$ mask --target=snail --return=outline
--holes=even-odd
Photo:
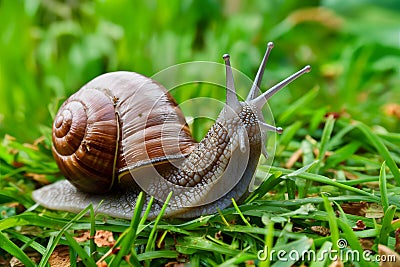
[[[189,218],[211,213],[229,206],[232,202],[232,198],[239,202],[248,195],[248,187],[254,175],[261,153],[267,158],[265,146],[267,131],[283,132],[281,128],[266,123],[261,110],[269,98],[292,81],[311,70],[310,66],[305,67],[261,94],[259,89],[267,60],[274,45],[270,41],[252,86],[245,101],[239,101],[235,89],[229,54],[224,55],[226,78],[226,103],[215,122],[203,139],[197,143],[192,137],[184,116],[176,102],[164,87],[151,79],[133,72],[120,71],[103,74],[90,81],[63,103],[54,119],[52,138],[52,152],[59,168],[67,180],[62,180],[35,190],[32,195],[33,199],[46,208],[74,212],[79,212],[91,204],[98,205],[97,212],[119,218],[130,219],[134,210],[136,199],[140,191],[145,191],[147,204],[152,195],[155,199],[151,208],[150,219],[156,217],[168,195],[172,191],[172,196],[164,213],[165,217]]]

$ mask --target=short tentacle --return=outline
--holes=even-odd
[[[259,126],[261,130],[261,131],[265,132],[267,131],[271,131],[276,132],[280,134],[284,131],[283,130],[281,127],[276,127],[268,124],[264,122],[259,121]]]
[[[247,133],[244,127],[239,127],[238,135],[240,151],[243,153],[247,152],[246,151],[246,133]]]

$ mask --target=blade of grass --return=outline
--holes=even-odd
[[[109,264],[110,267],[117,267],[121,265],[122,258],[127,255],[129,251],[131,251],[130,261],[134,262],[134,266],[141,266],[141,265],[134,250],[131,250],[132,247],[135,243],[137,230],[139,226],[141,215],[145,201],[145,197],[143,193],[144,192],[140,192],[136,200],[135,208],[134,212],[132,216],[131,223],[129,227],[120,237],[116,242],[115,246],[120,248],[119,252],[113,257]]]
[[[202,236],[202,237],[187,236],[180,240],[178,240],[176,247],[177,251],[181,253],[193,253],[197,250],[205,251],[209,251],[215,253],[219,253],[223,255],[228,255],[232,256],[236,255],[241,252],[240,250],[236,249],[232,249],[232,247],[226,246],[222,246],[209,240]]]
[[[235,200],[234,199],[233,197],[232,199],[232,203],[235,209],[241,218],[242,220],[246,225],[251,227],[250,223],[247,220],[244,216],[240,209],[239,208]]]
[[[154,251],[156,242],[157,235],[156,234],[158,230],[157,227],[165,211],[172,196],[173,192],[171,191],[167,197],[160,212],[154,222],[153,228],[152,229],[148,237],[147,243],[145,248],[145,252],[147,252]],[[150,260],[146,260],[146,265],[149,266],[150,266]]]
[[[142,253],[137,256],[138,260],[141,261],[150,261],[159,258],[167,259],[168,258],[175,258],[179,256],[178,252],[174,251],[161,250],[159,251],[151,251]],[[150,266],[152,265],[147,265]]]
[[[303,166],[306,166],[313,163],[316,160],[314,156],[312,143],[308,140],[303,140],[301,143],[301,149],[303,152],[302,160],[303,162]],[[298,198],[303,198],[307,195],[309,187],[310,187],[312,182],[309,180],[298,179],[297,181],[296,179],[296,184],[298,188]]]
[[[254,204],[260,205],[264,205],[273,210],[277,210],[278,209],[282,212],[287,212],[289,208],[291,211],[293,206],[293,208],[308,204],[313,204],[317,205],[324,202],[321,197],[307,197],[309,198],[297,199],[295,201],[287,200],[265,200],[255,201]],[[331,201],[340,202],[357,202],[362,201],[373,202],[377,200],[377,197],[371,198],[367,196],[349,195],[341,195],[343,196],[331,197],[327,198]],[[241,208],[244,213],[248,211],[252,211],[251,208],[254,208],[250,205],[242,205]]]
[[[330,231],[331,235],[331,239],[333,244],[333,248],[337,251],[339,250],[338,244],[340,236],[335,213],[331,205],[331,203],[325,195],[321,195],[324,201],[324,207],[327,213],[329,226]]]
[[[388,243],[390,232],[391,232],[393,231],[392,222],[396,211],[396,207],[392,205],[388,207],[388,208],[384,215],[382,222],[382,226],[380,230],[379,239],[379,243],[384,245],[388,245]]]
[[[163,243],[166,236],[168,232],[169,231],[164,231],[159,239],[156,244],[158,248],[161,248],[162,247],[162,243]]]
[[[360,264],[360,266],[376,266],[366,259],[364,255],[364,251],[357,236],[355,236],[354,232],[350,226],[338,220],[337,222],[343,232],[344,239],[340,240],[339,238],[338,243],[339,250],[338,252],[343,262],[352,261],[356,262]],[[346,251],[347,244],[349,245],[350,253]],[[343,249],[343,253],[339,252]],[[342,258],[343,256],[348,258]]]
[[[346,121],[342,120],[337,120],[336,123],[337,126],[342,127],[339,131],[335,133],[335,135],[331,138],[330,142],[330,146],[332,147],[341,146],[339,145],[343,144],[344,136],[351,132],[355,127],[354,125],[350,124]]]
[[[11,235],[12,237],[17,239],[25,243],[23,247],[21,247],[21,249],[25,249],[25,247],[29,247],[28,246],[34,249],[40,253],[41,254],[45,253],[45,247],[44,247],[33,239],[30,238],[16,231],[12,230],[7,230],[7,233]]]
[[[337,246],[341,249],[346,249],[348,244],[352,250],[350,255],[345,250],[343,254],[341,253],[338,255],[349,257],[354,257],[347,259],[340,259],[344,262],[351,260],[359,263],[363,266],[371,266],[371,263],[365,258],[363,253],[364,251],[356,235],[354,230],[349,226],[347,219],[342,220],[338,218],[336,218],[338,226],[339,226],[343,233],[342,236],[346,239],[338,240]],[[345,214],[342,209],[339,209],[342,218],[348,218]],[[337,207],[341,206],[335,203]],[[353,252],[357,250],[357,253]]]
[[[260,262],[260,267],[269,267],[271,264],[271,260],[272,256],[271,253],[271,249],[269,249],[273,247],[274,237],[274,223],[272,220],[268,220],[267,229],[268,229],[266,234],[265,232],[265,240],[264,249],[263,251],[264,255],[261,255],[259,251],[257,257],[258,255],[259,260],[263,259],[265,259]]]
[[[327,113],[329,108],[327,106],[323,106],[323,107],[318,108],[315,110],[310,111],[312,112],[312,116],[309,122],[309,133],[312,133],[316,131],[325,119],[325,117]]]
[[[235,256],[223,262],[222,264],[218,265],[218,267],[225,267],[238,266],[238,264],[243,263],[247,261],[254,260],[258,258],[256,256],[251,254],[245,253],[250,247],[248,247],[244,249],[239,253]]]
[[[309,266],[310,267],[322,267],[326,266],[326,264],[329,258],[326,253],[327,251],[331,251],[332,247],[332,243],[329,241],[325,241],[318,251],[315,258],[319,260],[314,261],[313,260]]]
[[[283,246],[275,246],[273,249],[275,253],[273,255],[273,259],[277,261],[271,266],[276,267],[290,267],[294,265],[298,260],[301,260],[301,255],[305,255],[309,250],[313,244],[313,240],[304,235],[303,237],[295,241],[288,243]],[[286,253],[282,255],[280,251],[284,251]],[[300,257],[297,260],[297,254]],[[280,259],[276,258],[280,256]]]
[[[294,171],[292,171],[285,175],[284,177],[295,177],[301,174],[305,173],[314,166],[316,165],[314,164],[318,164],[318,161],[314,161],[310,163],[309,164],[304,166],[301,168]]]
[[[312,181],[326,184],[338,187],[339,188],[353,192],[362,195],[367,196],[374,200],[378,202],[380,201],[380,198],[372,194],[354,187],[339,183],[324,176],[310,173],[301,173],[297,175],[295,175],[299,178],[312,180]],[[283,168],[282,168],[271,166],[271,171],[276,171],[281,172],[288,175],[294,172],[291,171]],[[398,207],[400,207],[400,203],[399,202]]]
[[[280,174],[278,173],[274,173],[269,176],[256,190],[252,192],[244,202],[245,203],[250,203],[255,200],[260,198],[263,196],[283,180],[280,176]]]
[[[293,223],[289,222],[284,226],[284,227],[276,241],[275,245],[278,246],[286,244],[289,240],[289,234],[292,233],[293,225]]]
[[[78,243],[68,232],[64,232],[64,235],[69,244],[68,244],[78,255],[85,265],[86,266],[96,266],[96,262],[94,260]]]
[[[89,211],[93,209],[92,205],[90,205],[87,207],[79,213],[71,220],[67,223],[64,226],[58,233],[54,238],[50,238],[48,245],[46,249],[46,253],[42,255],[42,258],[38,266],[43,267],[47,264],[50,257],[62,236],[67,230],[71,228],[74,223],[86,215]]]
[[[289,144],[294,138],[294,137],[302,127],[302,122],[300,121],[296,121],[296,122],[289,126],[285,128],[285,129],[281,135],[280,134],[279,142],[279,146],[276,154],[279,155],[283,152],[285,147],[289,145]]]
[[[96,232],[96,225],[95,218],[95,214],[98,208],[102,204],[102,200],[97,206],[95,210],[91,209],[90,212],[90,228],[89,233],[90,237],[94,237]],[[90,238],[89,241],[89,254],[92,255],[94,261],[96,246],[96,245],[94,241],[94,238]]]
[[[289,179],[285,179],[286,187],[289,201],[290,200],[292,200],[296,198],[296,186],[295,182],[293,178],[287,178]]]
[[[77,267],[78,257],[78,255],[74,249],[70,246],[69,249],[69,259],[70,267]]]
[[[350,143],[343,146],[338,149],[331,155],[327,158],[325,166],[322,169],[327,170],[331,168],[335,168],[336,166],[337,165],[344,161],[348,159],[360,148],[361,144],[361,143],[357,141],[354,141]]]
[[[139,224],[140,225],[144,225],[149,214],[150,214],[152,206],[154,199],[154,198],[152,195],[148,203],[147,202],[147,206],[146,209],[143,215]]]
[[[25,266],[30,267],[34,267],[35,265],[29,257],[15,244],[10,240],[1,232],[0,233],[0,246],[1,248],[20,260]]]
[[[217,211],[221,218],[221,219],[225,226],[229,227],[229,223],[228,222],[219,208],[217,208]]]
[[[381,199],[384,212],[388,211],[389,203],[387,191],[386,176],[386,166],[385,162],[383,162],[381,167],[379,179],[379,186],[381,195]]]
[[[290,118],[295,117],[292,115],[299,113],[301,113],[302,109],[310,103],[317,95],[319,91],[319,87],[315,86],[303,96],[297,100],[285,109],[285,111],[281,114],[280,115],[277,120],[280,123],[286,123]]]
[[[331,137],[333,130],[335,122],[335,118],[331,114],[327,119],[324,127],[319,148],[318,162],[313,169],[317,174],[322,163],[326,153],[329,149],[329,141]]]
[[[399,187],[400,185],[400,171],[395,162],[391,156],[387,148],[376,134],[372,132],[372,130],[363,123],[361,122],[355,122],[355,126],[362,131],[367,138],[368,138],[371,143],[377,150],[381,156],[385,159],[386,163],[386,164],[392,173],[396,182]]]
[[[59,229],[63,227],[73,219],[65,218],[60,218],[60,214],[57,212],[54,213],[50,212],[50,216],[43,214],[38,215],[38,214],[31,212],[24,212],[24,213],[7,218],[0,221],[0,231],[17,226],[29,225],[33,225],[41,227],[49,227],[49,220],[53,229]],[[81,230],[90,228],[90,223],[85,219],[80,218],[83,219],[75,222],[69,229],[76,230]],[[110,229],[114,231],[122,231],[126,229],[126,226],[123,224],[119,226],[117,225],[109,225]]]

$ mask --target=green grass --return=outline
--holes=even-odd
[[[134,266],[141,264],[151,266],[179,260],[202,266],[228,266],[244,264],[248,266],[290,266],[296,262],[289,260],[286,264],[278,263],[275,255],[264,261],[257,259],[267,243],[270,249],[301,252],[307,249],[319,253],[326,248],[338,249],[338,240],[345,239],[349,247],[344,249],[362,253],[363,249],[359,242],[360,237],[394,248],[395,240],[392,222],[398,215],[397,211],[400,207],[399,188],[394,177],[384,163],[387,158],[378,151],[384,146],[389,155],[397,155],[398,151],[385,147],[385,135],[378,135],[367,126],[360,130],[353,121],[341,118],[336,120],[328,118],[320,139],[314,139],[313,147],[329,152],[325,158],[315,154],[314,162],[305,166],[300,160],[294,164],[295,171],[280,167],[276,162],[285,162],[302,144],[301,138],[291,141],[275,159],[275,166],[260,165],[256,175],[264,181],[241,205],[234,203],[233,207],[214,214],[187,221],[162,219],[161,214],[155,221],[146,221],[146,213],[141,219],[142,202],[139,197],[137,209],[131,221],[117,220],[94,214],[91,206],[76,216],[68,213],[45,210],[35,205],[27,194],[32,190],[33,181],[23,176],[24,172],[2,176],[3,188],[0,192],[0,199],[12,210],[5,214],[0,223],[1,240],[4,251],[16,256],[28,266],[34,266],[25,252],[34,250],[43,255],[40,267],[44,264],[57,245],[64,244],[69,246],[71,255],[76,255],[89,266],[102,257],[109,249],[96,247],[89,241],[78,243],[72,237],[83,229],[92,233],[96,230],[111,230],[117,239],[113,253],[105,259],[112,266],[128,266],[124,256],[130,255],[128,262]],[[46,166],[48,172],[43,174],[50,179],[57,175],[57,168],[49,163],[53,161],[48,152],[48,141],[42,141],[43,149],[38,151],[20,145],[18,141],[8,140],[3,143],[6,150],[18,148],[10,162],[6,162],[4,155],[2,167],[12,172],[16,169],[11,166],[17,162],[23,163],[25,169],[33,173],[41,173],[42,165]],[[341,207],[343,203],[377,203],[382,212],[377,216],[360,215],[361,210],[352,210],[357,214],[345,213]],[[331,229],[327,236],[322,236],[312,230],[315,225]],[[285,198],[286,185],[289,181],[293,183],[294,198]],[[14,207],[6,204],[11,202],[23,205],[27,210],[21,213]],[[365,224],[365,230],[352,231],[359,219]],[[358,151],[341,150],[353,142],[357,142]],[[378,266],[362,259],[352,264],[362,266]],[[305,191],[306,185],[308,189],[305,197],[299,199],[296,192]],[[344,159],[333,164],[328,161],[331,157]],[[41,164],[31,160],[32,156],[41,158]],[[392,145],[400,141],[390,134]],[[331,261],[326,259],[317,266],[324,266]],[[82,216],[90,210],[91,216]],[[341,134],[340,143],[335,137]],[[31,229],[35,234],[29,232],[23,229]],[[303,141],[311,137],[304,135]],[[270,176],[265,179],[268,169]],[[366,130],[371,138],[366,138]],[[352,176],[352,180],[342,178]],[[329,162],[329,169],[324,168]],[[376,247],[370,248],[376,252]]]
[[[386,110],[388,104],[397,104],[400,97],[400,57],[398,35],[400,8],[396,1],[384,1],[378,5],[372,5],[367,1],[322,1],[319,5],[294,1],[268,1],[254,0],[247,5],[223,4],[213,1],[174,2],[139,4],[128,1],[81,1],[81,5],[70,5],[54,1],[0,1],[0,97],[3,101],[0,108],[0,262],[9,262],[13,255],[26,266],[45,266],[53,251],[63,245],[68,246],[72,266],[92,266],[102,258],[111,266],[161,266],[173,262],[190,262],[191,266],[298,266],[328,266],[333,261],[326,257],[319,261],[280,261],[272,250],[296,253],[308,252],[320,256],[329,249],[362,254],[366,243],[370,242],[368,259],[351,260],[343,258],[345,266],[380,266],[375,261],[379,243],[395,250],[400,204],[400,119]],[[166,67],[179,63],[198,60],[222,62],[221,55],[229,51],[233,66],[252,79],[268,41],[275,42],[262,86],[263,90],[305,64],[311,64],[314,70],[275,96],[270,102],[277,125],[284,127],[284,133],[277,138],[273,162],[262,159],[255,175],[260,184],[243,203],[233,203],[232,207],[191,220],[165,219],[160,215],[153,221],[146,220],[148,211],[141,216],[143,197],[139,197],[136,211],[130,221],[96,215],[96,207],[90,207],[78,214],[46,210],[34,203],[29,194],[36,188],[63,178],[51,156],[51,120],[61,102],[91,78],[108,71],[131,70],[150,76]],[[224,94],[207,85],[192,85],[173,92],[178,102],[201,96],[224,100]],[[97,230],[111,230],[116,241],[114,247],[98,247],[92,239],[77,243],[74,237],[87,230],[92,237]],[[210,121],[200,120],[193,123],[196,138],[200,138],[210,125]],[[223,73],[204,73],[212,80],[222,79]],[[239,85],[239,94],[244,95],[249,87]],[[39,262],[32,262],[31,255],[39,255]],[[360,221],[365,226],[355,230]],[[194,75],[189,69],[184,75]]]

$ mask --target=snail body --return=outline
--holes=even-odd
[[[311,69],[307,66],[281,82],[259,96],[259,89],[266,61],[274,44],[269,43],[255,80],[247,99],[242,102],[238,100],[235,90],[229,55],[224,55],[226,70],[226,103],[214,124],[203,139],[198,143],[194,141],[184,117],[176,102],[164,87],[151,79],[133,72],[116,72],[104,74],[92,80],[73,95],[60,107],[53,124],[53,155],[61,171],[67,179],[41,188],[33,192],[33,199],[43,206],[52,209],[79,212],[90,204],[99,205],[96,212],[120,218],[131,219],[139,191],[146,192],[147,201],[154,197],[150,218],[157,215],[169,193],[173,192],[164,216],[169,217],[193,217],[211,213],[229,206],[232,198],[239,201],[247,195],[248,187],[255,172],[261,152],[267,157],[265,149],[266,131],[282,131],[265,123],[261,110],[268,98],[292,81]]]

